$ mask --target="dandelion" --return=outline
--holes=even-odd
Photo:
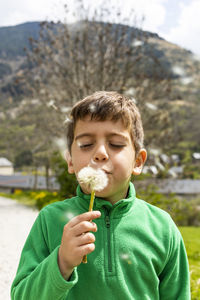
[[[78,174],[78,181],[83,184],[91,191],[91,195],[89,207],[89,211],[92,211],[94,202],[95,194],[96,191],[100,191],[104,189],[107,185],[108,183],[108,179],[106,174],[103,170],[99,169],[95,169],[91,167],[88,166],[80,170]],[[85,263],[87,263],[87,258],[86,254],[83,258],[82,262]]]
[[[80,170],[78,174],[78,179],[80,183],[85,184],[88,189],[92,191],[100,191],[104,189],[107,186],[108,180],[106,173],[101,169],[95,169],[91,167],[88,166]]]

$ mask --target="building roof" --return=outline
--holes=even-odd
[[[27,189],[34,189],[35,185],[35,176],[29,175],[0,175],[0,187],[8,188]],[[43,176],[37,176],[37,180],[36,189],[42,190],[47,188],[46,183],[46,178]],[[55,177],[50,177],[49,180],[49,188],[55,190],[59,190],[59,185]]]
[[[0,167],[12,167],[13,165],[7,158],[1,157],[0,158]]]
[[[158,184],[160,192],[165,194],[167,193],[184,194],[200,194],[200,180],[184,179],[175,179],[177,180],[171,179],[167,179],[162,182],[162,180],[159,180]]]
[[[136,187],[136,191],[138,187],[139,188],[146,188],[147,186],[154,185],[158,187],[158,192],[164,194],[168,194],[172,193],[182,195],[200,195],[200,180],[184,179],[148,179],[150,180],[145,180],[137,181],[134,183]]]

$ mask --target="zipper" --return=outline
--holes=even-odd
[[[110,224],[110,218],[108,210],[106,210],[105,218],[105,222],[107,230],[107,236],[108,252],[108,272],[112,272],[112,268],[111,253],[111,239]]]

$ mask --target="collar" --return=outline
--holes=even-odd
[[[129,182],[129,189],[127,198],[123,199],[120,200],[113,205],[108,201],[103,198],[97,197],[95,197],[93,210],[100,210],[115,211],[118,215],[122,215],[127,213],[133,205],[136,197],[135,190],[133,183]],[[81,189],[79,184],[76,191],[76,193],[80,200],[80,205],[87,211],[89,207],[90,198],[90,194],[84,194]]]

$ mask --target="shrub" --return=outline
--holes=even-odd
[[[195,199],[191,200],[181,199],[175,195],[173,194],[168,194],[167,196],[157,192],[157,187],[153,185],[149,185],[145,190],[141,189],[138,192],[138,197],[146,201],[151,204],[156,206],[166,211],[170,214],[174,221],[178,226],[200,226],[200,199]]]
[[[76,192],[77,182],[76,178],[74,174],[69,174],[68,171],[67,164],[66,162],[58,152],[55,152],[52,158],[51,164],[52,162],[52,168],[54,172],[58,182],[60,185],[60,189],[59,193],[62,199],[63,198],[70,198],[74,196],[75,196]]]
[[[41,191],[39,192],[34,192],[34,196],[35,202],[36,207],[40,210],[45,206],[51,203],[62,200],[64,199],[61,199],[59,193],[55,192]],[[33,196],[33,193],[32,194]]]

